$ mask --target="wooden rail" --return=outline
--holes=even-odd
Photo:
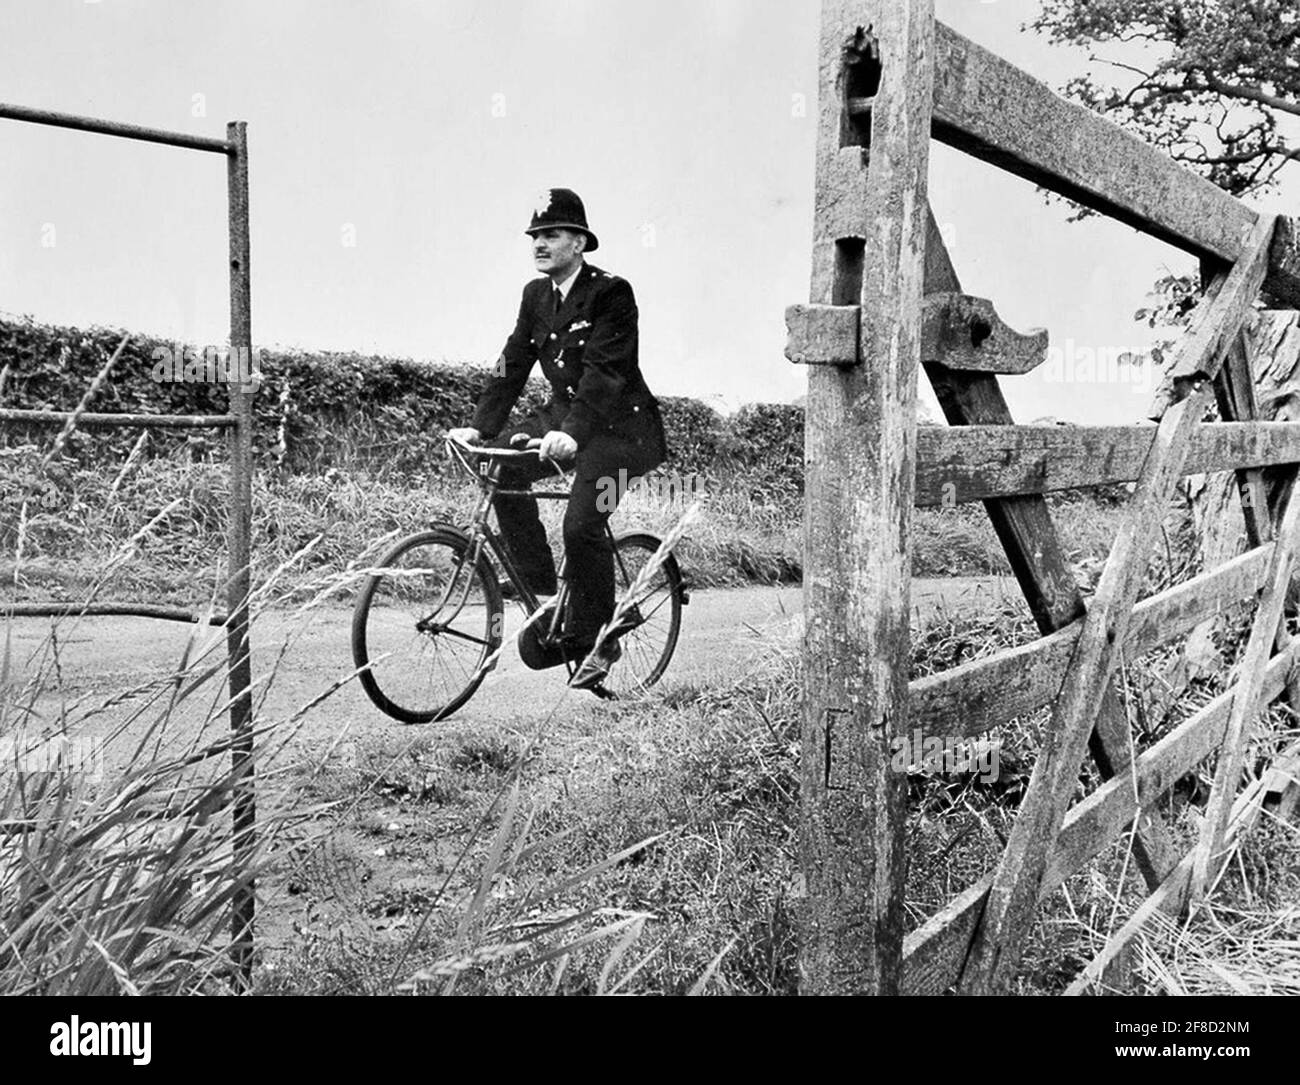
[[[939,22],[935,37],[937,55],[933,105],[933,132],[938,140],[1187,251],[1233,263],[1244,254],[1244,240],[1259,214],[1204,178],[1194,174],[1133,135],[1086,108],[1061,98],[1043,83]],[[1265,286],[1279,301],[1300,305],[1300,254],[1294,225],[1289,219],[1272,245]],[[856,107],[858,112],[871,112],[869,99]]]
[[[1156,438],[1155,426],[1113,427],[1027,426],[998,425],[955,428],[923,427],[918,431],[918,463],[915,500],[917,507],[941,507],[1005,496],[1042,493],[1135,482]],[[1188,449],[1180,470],[1187,475],[1243,468],[1260,468],[1300,462],[1300,422],[1205,423],[1195,427],[1188,437]]]
[[[1076,647],[1082,626],[1082,620],[1052,634],[910,683],[910,727],[921,729],[924,736],[976,737],[1000,725],[1031,714],[1049,703],[1059,694],[1063,673]],[[1267,544],[1227,564],[1141,602],[1135,608],[1123,645],[1124,655],[1131,660],[1168,643],[1258,591],[1266,580],[1274,544]]]

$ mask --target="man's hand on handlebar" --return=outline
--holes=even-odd
[[[508,443],[515,454],[536,451],[541,458],[562,466],[572,462],[578,451],[577,443],[572,437],[561,431],[550,431],[544,438],[536,439],[525,433],[515,434]],[[451,429],[446,436],[448,441],[466,446],[478,447],[483,445],[482,433],[474,427]]]
[[[550,460],[556,463],[568,463],[576,457],[578,450],[577,442],[565,432],[556,430],[547,433],[543,439],[539,450],[542,458]]]
[[[482,443],[482,436],[479,430],[471,427],[459,428],[450,430],[447,435],[448,439],[467,445],[475,446]]]

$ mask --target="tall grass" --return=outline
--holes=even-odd
[[[41,469],[42,453],[34,446],[0,449],[0,554],[11,553],[18,516],[17,495],[31,491],[27,549],[18,599],[83,598],[105,559],[139,520],[167,510],[148,540],[120,562],[112,579],[100,586],[101,597],[196,605],[213,589],[212,555],[223,551],[228,472],[201,440],[190,458],[151,459],[137,449],[124,465],[90,465],[62,458]],[[329,469],[318,474],[258,473],[253,484],[254,578],[264,577],[317,539],[311,554],[291,571],[285,586],[344,569],[355,557],[359,541],[420,530],[434,521],[461,517],[470,491],[435,463],[427,471],[409,474],[382,468]],[[698,587],[798,584],[803,576],[802,497],[764,476],[742,471],[707,480],[708,505],[676,552],[690,583]],[[1004,553],[981,507],[965,506],[950,510],[920,510],[915,517],[913,572],[922,577],[1009,575]],[[1117,515],[1111,506],[1088,501],[1053,501],[1055,517],[1073,563],[1096,566],[1107,554]],[[663,535],[686,509],[687,500],[650,500],[632,491],[615,517],[618,530],[646,530]],[[543,517],[558,547],[560,508],[543,505]],[[0,556],[0,576],[10,579],[13,565]]]
[[[260,798],[255,842],[233,840],[230,813],[238,782],[231,773],[223,630],[203,631],[196,624],[166,674],[105,695],[77,694],[76,676],[63,667],[60,644],[77,633],[81,623],[76,615],[50,620],[48,633],[26,658],[14,658],[14,621],[6,621],[4,682],[0,683],[0,736],[6,756],[0,776],[0,992],[19,994],[158,994],[216,992],[235,978],[230,954],[232,903],[280,860],[293,832],[320,813],[277,784],[285,772],[276,762],[294,736],[296,719],[265,722],[256,731]],[[258,698],[275,675],[271,669],[252,690]]]
[[[225,630],[196,623],[162,675],[104,695],[78,692],[77,676],[65,668],[62,645],[84,631],[83,612],[76,608],[51,620],[33,650],[18,652],[13,617],[5,618],[0,698],[0,994],[161,994],[218,992],[238,980],[231,952],[233,907],[281,858],[292,834],[320,813],[277,784],[285,769],[276,761],[293,739],[304,713],[261,725],[254,734],[262,790],[255,839],[234,839],[230,815],[238,791],[248,783],[232,775]],[[81,605],[93,604],[124,562],[156,542],[155,534],[180,505],[175,498],[158,509],[98,509],[88,516],[114,545],[96,562]],[[22,583],[34,530],[28,503],[46,478],[33,473],[11,529],[13,595]],[[268,577],[252,599],[254,618],[265,612],[286,564]],[[249,691],[260,708],[276,673],[272,665]],[[210,617],[225,589],[219,577],[203,609]],[[112,484],[118,490],[133,466],[129,460]]]

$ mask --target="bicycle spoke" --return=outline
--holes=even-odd
[[[388,554],[359,598],[353,652],[377,661],[361,679],[367,692],[380,708],[404,722],[426,722],[463,703],[481,680],[480,668],[499,643],[499,596],[495,594],[495,575],[487,582],[483,564],[467,561],[465,537],[458,531],[443,528],[405,541]]]
[[[649,614],[643,614],[642,620],[639,625],[646,625],[662,607],[667,604],[671,604],[672,600],[671,595],[666,594]]]
[[[658,570],[650,582],[641,586],[633,598],[628,595],[638,576],[652,559],[659,542],[647,536],[629,536],[619,541],[616,568],[619,581],[620,605],[625,613],[635,609],[639,620],[618,639],[624,655],[611,671],[605,687],[620,696],[635,693],[654,684],[662,674],[675,648],[680,621],[680,577],[671,559]]]

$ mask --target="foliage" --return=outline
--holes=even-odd
[[[1300,68],[1295,59],[1300,32],[1300,14],[1291,0],[1047,0],[1030,27],[1057,43],[1088,48],[1095,59],[1122,73],[1116,82],[1105,83],[1088,74],[1070,81],[1065,93],[1135,133],[1236,197],[1273,188],[1280,170],[1300,154],[1288,141],[1279,123],[1284,115],[1300,115]],[[1142,58],[1134,60],[1134,42],[1141,48]]]
[[[254,400],[256,453],[261,467],[319,474],[332,468],[421,475],[442,470],[442,432],[469,420],[487,372],[482,367],[340,353],[269,350],[258,353],[261,384]],[[762,469],[784,494],[801,494],[803,408],[778,404],[749,407],[730,420],[697,400],[665,396],[661,401],[671,457],[666,470],[717,476],[739,467]],[[72,410],[125,333],[115,329],[54,327],[29,320],[0,320],[0,356],[5,362],[0,401],[9,409]],[[186,346],[134,333],[116,368],[90,407],[92,411],[153,414],[223,414],[228,408],[228,386],[222,383],[153,380],[157,351],[181,357]],[[148,456],[202,460],[220,444],[213,434],[151,431]],[[73,434],[68,450],[75,458],[127,453],[137,439],[136,431],[116,430]],[[39,441],[48,431],[10,425],[5,438],[10,444]],[[527,389],[519,414],[538,406],[548,394],[544,383],[535,378]]]
[[[474,367],[326,352],[262,351],[257,356],[262,380],[254,400],[255,450],[261,464],[295,471],[328,468],[336,448],[408,471],[428,461],[441,449],[440,434],[454,421],[469,417],[484,375]],[[5,359],[4,403],[7,408],[69,410],[76,406],[89,382],[125,334],[118,329],[94,328],[86,330],[48,326],[30,320],[0,322],[0,357]],[[160,351],[180,358],[187,346],[133,333],[130,344],[90,409],[105,412],[223,415],[228,407],[228,385],[219,382],[153,379]],[[170,456],[179,451],[198,459],[218,442],[214,436],[153,431],[152,454]],[[104,447],[125,452],[137,438],[135,432],[122,431],[74,436],[69,450],[84,453],[93,445],[98,456]],[[12,427],[10,440],[34,440],[38,432]],[[536,384],[526,392],[529,405],[540,401],[542,389]]]

